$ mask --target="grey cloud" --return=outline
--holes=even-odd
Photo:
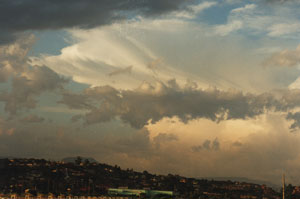
[[[193,152],[199,152],[203,149],[202,145],[198,145],[200,146],[193,146],[192,149]]]
[[[181,121],[186,122],[192,119],[202,118],[206,118],[217,122],[222,120],[235,119],[243,119],[252,118],[261,114],[268,110],[276,109],[280,110],[285,108],[281,101],[277,100],[270,94],[265,93],[260,95],[246,94],[235,91],[222,91],[214,89],[201,90],[187,87],[181,88],[174,81],[170,81],[167,85],[159,81],[156,86],[143,84],[141,87],[135,90],[118,90],[110,86],[96,87],[85,90],[81,95],[82,98],[87,98],[97,106],[91,107],[89,112],[84,116],[85,124],[92,124],[110,121],[115,118],[119,118],[134,127],[141,128],[149,122],[155,123],[165,117],[172,117],[177,116]],[[70,103],[64,97],[60,102],[71,108],[80,107],[84,107],[85,101],[79,102],[79,104]],[[73,96],[78,97],[78,93]]]
[[[126,73],[130,74],[132,71],[133,66],[127,66],[129,67],[117,69],[114,71],[108,74],[109,77],[110,75],[110,77],[122,74],[126,74]]]
[[[34,115],[29,115],[25,117],[20,120],[21,122],[30,123],[40,123],[44,122],[45,119],[43,117],[39,117],[39,116],[32,114]]]
[[[14,134],[15,130],[15,125],[10,124],[5,120],[1,117],[0,118],[0,136],[8,136]]]
[[[83,117],[80,115],[76,115],[72,117],[71,120],[73,122],[77,122]]]
[[[1,151],[5,154],[10,156],[19,157],[24,157],[57,158],[67,156],[71,154],[73,155],[80,154],[84,149],[82,145],[88,146],[83,142],[79,139],[75,140],[74,136],[71,136],[69,130],[64,131],[58,128],[54,125],[49,126],[45,124],[35,124],[29,123],[25,126],[21,126],[17,123],[14,123],[15,128],[13,133],[9,134],[3,134],[1,137]]]
[[[205,140],[202,145],[202,148],[208,150],[210,150],[211,141],[209,140]]]
[[[69,156],[92,156],[100,161],[104,163],[117,164],[135,163],[138,166],[144,166],[137,164],[137,160],[141,159],[142,160],[149,159],[153,154],[152,149],[153,149],[148,130],[144,129],[135,130],[130,128],[122,128],[122,133],[121,137],[116,131],[120,131],[120,126],[114,130],[101,127],[81,130],[77,128],[76,125],[64,125],[45,123],[24,123],[17,120],[5,121],[0,119],[0,149],[3,155],[17,157],[28,157],[51,158],[60,159]],[[99,132],[96,137],[87,135],[95,131]],[[79,133],[74,134],[75,131]]]
[[[0,34],[0,45],[4,45],[11,42],[16,40],[20,35],[20,33],[13,33],[9,31],[1,31]]]
[[[199,152],[203,150],[212,151],[216,151],[220,150],[220,143],[218,139],[219,138],[215,138],[213,141],[209,140],[208,139],[203,142],[202,145],[194,146],[192,147],[192,151],[195,152]]]
[[[161,144],[166,142],[177,141],[178,139],[178,137],[177,136],[173,134],[159,133],[158,135],[153,138],[153,142],[154,142],[157,148],[159,148]]]
[[[31,109],[36,107],[37,102],[36,97],[40,95],[44,92],[50,91],[54,91],[57,89],[62,89],[67,80],[61,77],[56,73],[47,67],[44,66],[40,67],[37,66],[33,67],[29,67],[25,69],[21,76],[14,76],[12,80],[12,87],[11,91],[5,91],[0,94],[0,101],[3,101],[5,104],[5,111],[10,113],[12,115],[16,114],[19,110],[24,109]]]
[[[71,93],[66,92],[62,94],[63,99],[60,101],[57,102],[59,103],[63,103],[67,104],[69,108],[74,109],[88,109],[93,108],[92,103],[88,97],[84,95]]]
[[[63,85],[68,81],[59,75],[49,68],[45,66],[31,66],[27,63],[29,62],[27,55],[29,51],[34,43],[35,39],[33,35],[28,35],[25,37],[19,38],[16,42],[9,45],[4,46],[0,47],[0,82],[7,82],[8,80],[11,85],[9,89],[5,90],[0,93],[0,101],[5,102],[5,111],[12,115],[16,114],[19,110],[24,109],[30,109],[35,108],[37,102],[36,98],[40,95],[45,92],[52,91],[59,89],[63,89]]]
[[[232,143],[232,146],[236,147],[240,147],[244,145],[239,141],[236,141]]]
[[[128,0],[124,1],[120,0],[63,0],[65,1],[57,0],[17,0],[13,1],[9,0],[2,0],[0,6],[0,19],[1,32],[0,43],[4,43],[11,42],[21,32],[31,30],[37,30],[56,29],[77,27],[82,28],[91,28],[97,26],[113,23],[114,21],[128,18],[128,16],[139,15],[143,15],[150,16],[157,15],[181,8],[185,4],[194,1],[192,0],[142,0]]]
[[[220,149],[220,143],[217,137],[212,143],[212,149],[217,151],[218,150]]]
[[[290,129],[295,130],[300,128],[300,112],[295,112],[297,113],[288,113],[288,114],[286,118],[286,119],[290,120],[294,121],[293,122],[290,127]]]
[[[300,89],[291,89],[287,90],[279,90],[279,95],[281,95],[282,96],[281,101],[281,106],[282,106],[288,109],[291,109],[295,107],[299,107],[300,105]],[[279,106],[279,105],[280,104],[276,105]]]
[[[288,134],[286,129],[281,129],[285,122],[280,116],[281,119],[268,120],[268,124],[269,128],[264,129],[264,132],[256,133],[242,141],[244,145],[233,150],[229,150],[225,147],[217,151],[210,151],[204,150],[192,153],[186,142],[178,140],[178,147],[174,147],[171,142],[165,143],[166,147],[156,148],[154,144],[149,137],[149,132],[145,129],[137,130],[131,129],[122,125],[112,128],[108,126],[104,128],[105,125],[101,125],[91,128],[76,130],[76,125],[67,125],[63,128],[56,124],[31,124],[21,125],[10,121],[5,124],[0,122],[0,127],[5,126],[5,129],[1,128],[0,137],[0,149],[2,154],[6,156],[23,157],[35,157],[57,159],[69,156],[92,156],[100,162],[114,165],[117,164],[124,168],[134,168],[134,170],[147,170],[153,173],[162,174],[175,173],[186,176],[193,176],[214,177],[227,175],[234,176],[243,176],[261,179],[266,179],[275,181],[279,179],[281,174],[277,173],[283,168],[287,168],[293,176],[299,176],[298,162],[299,148],[294,146],[299,145],[299,137],[292,134]],[[224,140],[219,140],[222,146],[223,141],[229,143],[227,138]],[[211,148],[214,139],[209,139]],[[205,133],[212,133],[209,130]],[[205,140],[199,144],[201,146]],[[189,165],[189,169],[185,168]]]
[[[149,132],[147,129],[143,128],[134,132],[134,133],[125,137],[121,138],[112,137],[105,141],[107,146],[112,145],[114,146],[110,148],[115,152],[120,153],[127,153],[134,157],[149,156],[150,156],[152,152],[151,151],[152,148],[149,136]]]
[[[277,106],[281,106],[281,111],[287,111],[287,114],[286,119],[291,121],[293,122],[290,127],[290,130],[293,131],[300,129],[300,112],[294,112],[293,109],[299,107],[300,107],[300,90],[298,89],[293,89],[291,90],[283,90],[279,91],[282,96],[281,100],[280,101],[281,105],[277,105]]]

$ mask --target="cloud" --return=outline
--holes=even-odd
[[[175,11],[175,13],[170,13],[176,17],[183,18],[192,19],[196,17],[197,15],[198,14],[203,11],[216,5],[217,5],[217,2],[211,2],[205,1],[197,5],[187,6],[186,10],[180,11]]]
[[[2,35],[1,33],[0,43],[4,43],[11,42],[20,33],[30,30],[52,30],[77,27],[80,28],[90,28],[103,25],[110,24],[118,20],[129,18],[127,17],[138,15],[153,16],[162,14],[182,8],[185,4],[192,3],[192,0],[183,1],[181,0],[166,0],[162,1],[158,0],[147,0],[143,1],[135,0],[128,1],[110,0],[99,1],[97,0],[87,0],[83,1],[79,0],[68,0],[64,1],[54,0],[47,0],[43,1],[35,0],[19,0],[15,1],[5,0],[1,2],[0,15],[1,21],[0,23]]]
[[[15,125],[9,124],[8,123],[6,120],[1,117],[0,118],[0,136],[10,136],[14,134],[16,130]]]
[[[29,67],[24,70],[20,76],[13,77],[12,82],[12,87],[11,91],[5,91],[0,94],[0,101],[3,101],[5,104],[5,111],[11,114],[11,115],[15,115],[19,110],[24,109],[32,109],[36,107],[37,101],[35,98],[45,92],[50,91],[54,91],[58,89],[62,89],[67,80],[61,77],[49,68],[44,66],[42,67],[35,66],[37,67]]]
[[[149,63],[148,62],[147,68],[152,71],[152,72],[156,74],[156,72],[159,66],[162,61],[163,60],[159,58],[157,59],[156,59],[152,61]]]
[[[293,2],[296,0],[265,0],[266,2],[271,3],[284,3],[289,2]]]
[[[264,35],[268,37],[276,38],[280,40],[288,38],[296,40],[299,36],[299,22],[297,14],[295,14],[300,4],[296,1],[282,1],[278,0],[272,1],[259,0],[257,1],[252,1],[255,3],[248,4],[242,1],[239,3],[244,6],[232,9],[227,18],[227,23],[225,24],[218,25],[214,28],[221,28],[225,30],[219,32],[224,32],[223,35],[228,32],[233,32],[229,30],[234,30],[238,29],[241,34],[239,35],[247,37],[251,35],[260,38]],[[268,2],[271,4],[267,5],[260,2]],[[279,4],[280,6],[276,5]]]
[[[80,94],[65,92],[62,95],[62,100],[57,102],[59,103],[63,103],[67,104],[70,109],[90,109],[94,107],[92,104],[93,102],[88,98],[90,97]]]
[[[175,173],[191,176],[252,176],[259,178],[277,179],[283,167],[289,168],[294,176],[299,176],[299,150],[293,146],[299,145],[299,135],[289,133],[288,128],[296,131],[300,128],[298,108],[300,104],[299,90],[283,90],[277,95],[273,93],[254,94],[232,90],[224,90],[213,88],[203,88],[193,81],[184,84],[185,79],[191,77],[181,72],[166,69],[168,64],[177,67],[181,66],[183,71],[189,71],[202,79],[208,78],[214,86],[217,81],[222,86],[227,79],[240,85],[247,81],[254,87],[264,87],[258,83],[259,75],[268,80],[270,71],[263,73],[251,60],[248,43],[244,44],[247,48],[238,47],[233,51],[235,43],[242,42],[238,36],[233,39],[203,36],[216,28],[203,24],[199,24],[186,18],[182,20],[164,19],[149,20],[142,17],[124,24],[114,24],[97,30],[83,31],[74,30],[74,37],[77,43],[63,49],[61,54],[38,66],[28,64],[28,53],[35,37],[22,37],[19,33],[26,29],[39,30],[76,27],[89,28],[122,20],[123,15],[117,10],[108,15],[104,12],[95,13],[94,9],[105,9],[118,1],[81,1],[82,5],[77,8],[79,1],[56,1],[19,0],[9,3],[19,6],[21,13],[25,4],[37,3],[25,10],[36,9],[38,13],[19,14],[28,17],[22,26],[18,12],[4,32],[1,25],[0,42],[17,41],[9,45],[0,47],[0,81],[10,84],[0,95],[0,100],[5,103],[5,111],[13,115],[23,110],[38,107],[39,96],[45,93],[58,93],[54,100],[48,99],[52,104],[62,95],[57,104],[42,106],[43,118],[36,112],[24,117],[10,120],[0,120],[0,151],[4,154],[26,157],[59,158],[66,156],[93,155],[100,161],[140,170],[147,170],[159,173]],[[252,5],[233,10],[227,24],[219,27],[221,35],[228,35],[244,28],[256,33],[262,30],[268,34],[275,23],[283,24],[279,17],[267,16],[256,13],[256,7]],[[138,12],[130,16],[141,14],[149,16],[171,12],[184,4],[174,1],[138,1],[147,6],[125,9],[120,5],[135,1],[118,2],[124,12]],[[56,73],[70,76],[78,81],[88,83],[93,86],[81,92],[63,90],[67,80]],[[133,87],[102,86],[112,82],[107,74],[116,75],[126,71],[132,65],[133,74],[116,76],[122,85],[127,84],[129,78],[138,78],[132,83]],[[55,123],[41,123],[46,114],[58,116],[68,112],[74,123],[68,123],[63,120]],[[206,5],[185,7],[193,16],[214,4]],[[159,68],[158,81],[149,81],[153,75],[151,70]],[[165,125],[165,129],[157,127],[169,118],[174,121]],[[55,14],[65,13],[66,18],[62,17],[56,23]],[[93,3],[93,8],[86,7],[82,15],[78,12],[89,3]],[[297,49],[291,59],[295,65],[299,64],[296,57]],[[93,17],[103,17],[103,21],[89,20]],[[246,76],[255,77],[255,82],[248,80]],[[191,126],[195,124],[200,125],[191,132]],[[158,128],[157,133],[152,132],[149,127]],[[156,63],[161,56],[165,63]],[[280,36],[292,33],[287,32],[273,35]],[[137,89],[136,84],[147,80]],[[107,3],[104,8],[95,4]],[[175,76],[177,80],[166,81]],[[278,115],[273,118],[269,118],[271,114]],[[146,2],[153,4],[151,9]],[[52,8],[54,4],[62,7]],[[238,76],[241,80],[232,80]],[[51,70],[46,64],[51,63]],[[81,121],[85,124],[83,129]]]
[[[177,24],[177,20],[150,20],[143,18],[126,23],[116,24],[88,31],[78,30],[71,31],[72,37],[76,43],[62,49],[61,55],[42,55],[39,57],[31,57],[32,64],[39,65],[46,65],[56,72],[63,75],[71,77],[74,81],[95,86],[111,84],[115,87],[125,89],[134,88],[143,81],[152,81],[154,73],[156,78],[162,80],[167,80],[174,77],[180,81],[184,81],[189,77],[195,75],[187,74],[172,66],[173,65],[167,61],[162,62],[163,57],[157,56],[161,53],[158,51],[168,46],[167,43],[176,39],[171,39],[170,35],[179,30],[185,32],[187,28],[192,29],[192,26],[182,23]],[[165,39],[156,34],[165,26],[169,32],[164,32],[162,36],[167,38]],[[133,75],[118,75],[118,78],[110,78],[116,74],[120,74],[119,72],[129,73],[130,70]],[[166,60],[172,60],[175,53],[171,53],[172,58],[168,56]],[[172,49],[181,49],[181,46],[177,46]],[[200,78],[195,76],[193,79],[199,80]],[[158,42],[155,45],[152,41]],[[149,35],[146,37],[140,35],[142,35]],[[177,43],[171,42],[177,45]]]
[[[171,124],[169,119],[165,119],[150,127],[149,131],[156,135],[158,132],[173,133],[178,136],[178,141],[174,143],[166,143],[165,146],[168,150],[164,152],[170,156],[167,161],[163,159],[166,157],[161,157],[160,161],[154,163],[161,165],[165,162],[178,162],[176,166],[172,167],[171,163],[167,163],[169,168],[176,170],[176,173],[184,173],[188,176],[210,177],[215,176],[242,176],[257,179],[267,179],[278,185],[278,180],[282,174],[282,169],[290,172],[289,176],[296,176],[300,174],[297,168],[300,162],[299,155],[299,149],[295,149],[300,137],[299,133],[289,133],[288,129],[289,121],[286,121],[284,114],[268,112],[256,118],[245,120],[234,120],[215,123],[205,119],[194,120],[186,124],[182,123]],[[220,145],[218,150],[212,150],[212,144],[216,137]],[[204,142],[209,150],[203,148],[193,151],[193,147],[203,146]],[[296,178],[290,178],[289,181],[297,184],[300,181]],[[169,172],[166,167],[160,167],[161,170],[165,168],[165,172]],[[238,146],[231,145],[238,140]],[[188,170],[184,169],[188,163],[190,166]]]
[[[65,95],[59,102],[71,108],[84,108],[89,110],[83,117],[85,124],[93,124],[105,122],[118,118],[136,128],[141,128],[149,123],[155,123],[166,117],[170,118],[176,116],[183,122],[187,122],[192,119],[202,118],[206,118],[216,122],[224,120],[241,119],[252,118],[262,114],[266,111],[286,111],[290,107],[291,109],[300,105],[292,97],[292,92],[283,98],[279,99],[268,93],[264,93],[259,95],[249,94],[244,94],[238,91],[224,91],[213,89],[201,90],[186,86],[181,88],[174,80],[167,83],[158,82],[154,85],[144,82],[139,88],[132,90],[119,90],[109,86],[100,86],[87,89],[81,94],[75,94],[74,99],[81,99],[70,102],[69,98],[72,99],[72,94]],[[90,107],[86,106],[88,99],[94,105]]]
[[[243,7],[237,8],[232,10],[231,13],[236,13],[245,12],[256,8],[258,6],[255,4],[248,4]]]
[[[203,24],[198,21],[164,17],[152,19],[146,18],[139,18],[125,22],[88,30],[75,30],[69,31],[73,44],[62,49],[60,55],[43,55],[33,58],[33,64],[40,65],[46,65],[59,74],[70,77],[76,82],[88,84],[94,86],[109,85],[121,89],[133,89],[143,81],[153,82],[153,78],[163,81],[167,81],[172,78],[176,78],[177,82],[182,85],[188,79],[195,81],[201,88],[206,88],[210,85],[223,89],[233,88],[251,92],[260,92],[285,87],[295,80],[296,72],[261,67],[261,55],[253,54],[257,46],[268,48],[274,47],[274,43],[265,38],[261,42],[257,39],[253,40],[246,38],[249,32],[255,34],[261,29],[265,31],[271,22],[272,16],[262,16],[261,6],[257,6],[257,8],[243,14],[229,16],[228,24],[235,20],[244,21],[242,29],[228,33],[224,38],[216,34],[216,25]],[[132,75],[120,75],[115,78],[107,76],[110,72],[133,65]],[[159,59],[164,60],[158,64],[154,64],[155,71],[148,69],[152,62]],[[249,75],[256,77],[255,81],[249,80]],[[244,35],[245,28],[250,31]],[[225,46],[220,49],[220,45]]]
[[[286,119],[290,120],[294,121],[293,122],[290,127],[290,129],[295,130],[296,130],[300,128],[300,112],[295,112],[297,113],[288,113],[288,114],[286,118]]]
[[[24,124],[11,121],[0,122],[0,128],[4,130],[0,135],[0,149],[3,155],[18,157],[33,157],[59,160],[64,157],[71,156],[91,156],[100,162],[115,165],[120,165],[122,169],[131,168],[140,171],[146,170],[152,173],[161,174],[173,173],[186,176],[203,177],[240,176],[258,179],[272,180],[276,182],[280,178],[282,169],[287,169],[291,176],[299,176],[299,150],[296,146],[300,143],[299,134],[288,133],[287,122],[281,115],[274,116],[270,114],[262,115],[255,119],[214,123],[205,119],[195,120],[190,123],[177,122],[173,124],[168,123],[162,128],[163,120],[149,128],[136,130],[116,122],[81,129],[77,129],[78,124],[72,124],[28,123]],[[203,146],[207,147],[193,152],[190,146]],[[243,144],[232,148],[232,143],[237,140]],[[288,182],[298,183],[297,177]],[[159,142],[161,147],[156,147]],[[185,169],[188,164],[190,169]],[[157,128],[157,134],[153,129]],[[14,132],[8,135],[9,131]]]
[[[118,135],[115,131],[120,131],[120,126],[115,130],[101,127],[97,128],[97,134],[93,136],[90,136],[84,133],[91,133],[95,131],[95,129],[86,129],[82,130],[75,125],[70,125],[55,123],[34,123],[30,122],[26,123],[16,120],[14,121],[3,121],[3,126],[0,120],[0,149],[6,156],[21,157],[28,157],[49,158],[58,160],[67,156],[74,156],[78,155],[83,156],[90,156],[91,154],[102,163],[119,164],[122,159],[122,156],[127,156],[128,160],[121,161],[125,164],[132,163],[133,160],[145,159],[152,155],[152,151],[151,150],[153,147],[149,137],[149,131],[145,129],[134,130],[126,128],[122,128],[122,135]]]
[[[134,66],[129,66],[125,68],[116,69],[115,71],[109,73],[108,76],[110,76],[110,77],[122,74],[131,74],[132,70],[132,67]]]
[[[234,20],[227,24],[223,25],[219,25],[215,27],[215,33],[218,35],[225,36],[234,31],[241,29],[243,26],[243,22],[238,20]]]
[[[178,137],[174,134],[159,133],[159,134],[154,137],[153,140],[153,141],[156,146],[156,148],[159,148],[161,144],[162,144],[173,141],[178,141]]]
[[[24,68],[25,68],[29,65],[27,63],[28,59],[27,55],[28,53],[35,41],[35,37],[32,35],[28,35],[18,39],[17,41],[9,45],[1,46],[0,47],[0,82],[2,83],[7,81],[12,75],[16,76],[21,73],[23,72]]]
[[[300,45],[294,50],[288,50],[288,49],[278,52],[274,53],[268,58],[264,60],[263,64],[267,66],[276,66],[289,67],[293,67],[299,65],[300,61]]]
[[[192,151],[195,152],[199,152],[203,150],[212,151],[216,151],[220,150],[220,143],[218,139],[219,138],[215,138],[213,141],[209,140],[205,140],[202,145],[194,146],[192,147]]]
[[[31,35],[26,36],[28,37],[19,38],[16,42],[9,45],[4,46],[0,47],[0,82],[7,82],[11,84],[11,88],[3,90],[0,94],[0,101],[5,102],[5,111],[11,114],[11,115],[15,115],[19,110],[24,109],[30,109],[35,108],[37,101],[35,98],[41,94],[48,91],[54,91],[57,89],[62,89],[67,80],[59,75],[49,68],[45,66],[32,66],[28,64],[29,60],[27,54],[34,42],[34,37]]]
[[[45,119],[42,117],[40,117],[36,115],[32,114],[33,115],[29,115],[25,117],[20,120],[21,122],[30,123],[40,123],[44,122]]]
[[[236,141],[232,143],[232,146],[236,147],[240,147],[244,145],[239,141]]]
[[[268,35],[273,37],[287,35],[294,34],[298,34],[300,33],[299,28],[300,28],[300,24],[299,22],[296,22],[292,23],[283,23],[275,24],[271,26],[268,28],[269,32]]]

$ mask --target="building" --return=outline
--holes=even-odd
[[[109,190],[108,188],[108,195],[113,196],[125,196],[135,198],[135,197],[144,198],[173,198],[173,194],[174,195],[172,191],[163,191],[149,190],[145,190],[127,189],[114,189],[110,188]]]

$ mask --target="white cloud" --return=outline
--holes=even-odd
[[[263,6],[262,4],[257,3],[247,4],[243,6],[234,9],[229,13],[228,18],[227,27],[235,21],[240,21],[243,25],[242,29],[242,33],[254,35],[260,37],[264,35],[271,37],[284,38],[298,38],[300,32],[299,29],[298,17],[293,13],[297,12],[296,7],[292,7],[292,4],[283,4],[279,7],[275,7],[274,5],[270,5],[270,7]],[[224,26],[227,24],[223,24]]]
[[[234,4],[241,3],[241,0],[225,0],[225,3],[230,4]]]
[[[75,44],[69,46],[62,49],[61,54],[57,56],[47,55],[43,55],[40,57],[31,57],[32,64],[42,65],[46,65],[58,73],[71,77],[76,81],[82,83],[86,83],[94,86],[97,85],[111,84],[119,88],[132,88],[144,81],[152,81],[158,79],[165,81],[175,78],[181,82],[185,82],[187,78],[193,79],[199,83],[205,86],[197,77],[171,67],[167,61],[156,49],[163,45],[156,42],[161,40],[157,34],[167,37],[167,35],[173,35],[177,37],[178,32],[183,36],[187,35],[186,30],[192,31],[201,30],[197,27],[193,27],[190,23],[178,20],[164,19],[152,20],[140,19],[126,23],[116,24],[105,27],[93,29],[88,31],[82,30],[74,30],[70,31],[74,40],[76,40]],[[127,73],[122,75],[114,76],[107,75],[113,72],[127,68],[132,65],[132,73]],[[149,68],[149,64],[158,59],[161,60],[157,66],[155,72]],[[166,28],[163,33],[162,28]],[[165,43],[170,41],[165,40]],[[159,45],[152,45],[154,43]]]
[[[237,8],[232,10],[231,13],[239,13],[244,12],[255,9],[257,6],[256,4],[248,4],[243,7]]]
[[[299,34],[300,32],[300,23],[296,22],[294,23],[285,23],[275,24],[269,27],[268,30],[269,31],[268,35],[274,37],[282,36],[291,34],[295,34],[295,33]]]
[[[271,49],[281,44],[281,40],[271,41],[266,37],[261,37],[270,33],[270,27],[276,24],[283,24],[287,19],[286,14],[281,17],[278,13],[267,11],[259,4],[249,4],[230,11],[226,24],[212,25],[208,23],[211,21],[199,20],[189,20],[183,17],[172,18],[176,13],[153,19],[146,19],[141,17],[128,21],[86,31],[82,30],[73,30],[69,31],[75,42],[62,50],[61,54],[56,56],[46,55],[33,59],[33,64],[46,65],[58,73],[72,77],[75,81],[96,86],[108,84],[118,88],[134,88],[145,80],[151,82],[158,79],[164,82],[175,77],[180,84],[185,83],[187,79],[195,81],[201,86],[206,87],[210,85],[226,89],[230,87],[255,91],[269,89],[286,86],[287,81],[293,81],[291,75],[285,75],[285,71],[269,71],[261,68],[261,60],[265,55],[253,53],[257,49],[267,48]],[[207,1],[189,8],[192,15],[205,9],[218,5],[215,1],[211,2]],[[126,73],[116,76],[108,76],[112,72],[121,70],[132,65],[132,73]],[[154,60],[161,60],[154,70],[148,67]],[[255,36],[259,39],[248,39],[248,35]],[[256,77],[255,81],[249,79],[249,74]],[[281,13],[286,13],[286,9],[278,8]],[[286,80],[276,81],[282,75]]]
[[[206,9],[210,8],[218,4],[217,3],[217,2],[212,1],[210,2],[206,1],[197,5],[193,5],[188,7],[187,10],[174,12],[170,15],[174,15],[175,17],[191,19],[194,18],[200,13]]]
[[[235,20],[227,24],[223,25],[219,25],[215,27],[215,33],[218,35],[225,36],[229,34],[242,28],[243,26],[243,22],[238,20]]]

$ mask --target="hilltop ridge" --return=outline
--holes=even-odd
[[[96,162],[82,161],[82,158],[77,158],[75,162],[49,161],[42,159],[0,159],[0,193],[5,194],[13,193],[24,194],[25,190],[29,191],[32,195],[37,195],[38,193],[49,194],[47,193],[83,196],[89,195],[98,196],[107,194],[109,188],[143,189],[150,190],[156,190],[173,191],[177,198],[233,198],[259,198],[263,197],[268,198],[280,198],[280,194],[268,186],[244,182],[220,181],[203,179],[189,178],[177,175],[170,174],[166,175],[160,175],[152,174],[146,171],[141,172],[137,172],[132,169],[121,169],[118,165],[113,166]],[[293,196],[297,196],[298,192],[295,192]]]

